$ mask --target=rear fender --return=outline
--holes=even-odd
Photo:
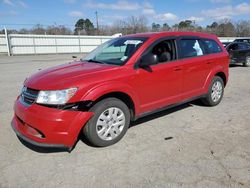
[[[209,92],[208,91],[213,78],[214,78],[217,73],[222,72],[225,74],[226,78],[226,84],[228,80],[228,73],[223,66],[217,66],[213,68],[207,77],[206,81],[203,88],[205,93]]]

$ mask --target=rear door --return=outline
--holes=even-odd
[[[205,55],[205,50],[203,47],[201,40],[199,38],[189,37],[181,37],[178,41],[179,59],[182,65],[183,69],[183,75],[182,100],[189,99],[196,96],[203,94],[204,84],[210,71],[211,67],[210,61],[207,61],[207,57]]]
[[[239,45],[238,49],[239,47],[238,52],[238,60],[241,61],[245,61],[245,59],[248,53],[249,55],[250,53],[250,45],[247,43],[239,43]]]

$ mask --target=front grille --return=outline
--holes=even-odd
[[[30,88],[24,87],[21,94],[21,101],[27,105],[31,105],[32,104],[36,101],[39,91],[37,90],[35,90]]]

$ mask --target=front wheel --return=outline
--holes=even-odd
[[[247,56],[245,61],[244,64],[245,67],[250,67],[250,56]]]
[[[130,113],[128,108],[127,105],[120,100],[116,98],[107,98],[95,104],[90,110],[90,111],[94,112],[94,115],[85,126],[83,130],[84,134],[87,139],[92,145],[101,147],[108,146],[114,144],[120,140],[125,134],[128,128],[130,121]]]
[[[210,85],[209,90],[205,98],[202,99],[202,101],[205,105],[210,106],[214,106],[218,105],[221,101],[224,93],[224,83],[221,77],[215,76],[212,81]]]

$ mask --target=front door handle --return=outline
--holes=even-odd
[[[209,65],[213,63],[213,61],[207,61],[207,62],[205,63]]]

